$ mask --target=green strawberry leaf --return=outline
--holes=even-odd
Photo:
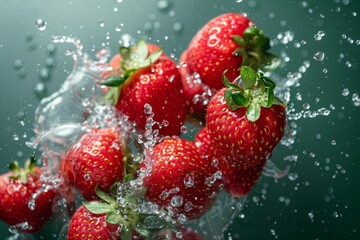
[[[286,103],[277,97],[275,96],[274,96],[272,105],[273,103],[273,105],[277,105],[286,106]]]
[[[109,77],[99,84],[101,85],[111,87],[117,87],[122,85],[126,80],[127,79],[121,76],[111,76]]]
[[[267,100],[268,98],[266,106],[268,108],[272,106],[274,99],[274,93],[272,88],[267,88]]]
[[[226,74],[227,70],[225,70],[222,75],[222,81],[225,87],[238,91],[243,91],[243,89],[239,86],[236,84],[230,82],[228,78],[227,78],[225,74]]]
[[[157,61],[160,57],[163,51],[164,50],[160,49],[150,54],[148,58],[146,58],[143,62],[139,63],[138,68],[142,68],[150,66],[153,63]]]
[[[111,224],[118,224],[122,222],[123,220],[120,215],[115,212],[111,212],[107,213],[105,220],[106,218],[106,222],[110,223]]]
[[[238,106],[236,107],[241,107],[249,105],[249,100],[239,92],[232,92],[231,95],[233,102]]]
[[[240,73],[244,86],[245,89],[249,89],[255,86],[256,81],[257,79],[257,75],[255,71],[255,70],[248,66],[244,66],[240,68]]]
[[[224,93],[224,98],[229,108],[229,109],[234,110],[238,109],[237,108],[237,107],[232,97],[232,91],[234,90],[230,89],[227,89]]]
[[[14,162],[10,162],[8,165],[9,170],[14,171],[14,172],[19,171],[20,167],[17,161],[12,161]]]
[[[93,201],[89,202],[84,202],[83,204],[91,213],[96,214],[102,214],[111,212],[115,211],[115,205],[97,201]]]
[[[246,112],[246,116],[249,121],[254,122],[258,120],[260,116],[260,114],[261,108],[259,104],[255,103],[251,103],[247,108]]]
[[[102,191],[98,188],[98,185],[96,185],[95,189],[95,193],[99,198],[108,203],[112,204],[116,204],[116,200],[112,197],[110,196],[106,193]]]
[[[148,54],[148,48],[146,42],[142,39],[140,39],[136,46],[135,54],[136,54],[138,59],[135,60],[140,61],[141,61],[145,60]]]
[[[245,41],[249,41],[248,42],[252,40],[254,36],[259,34],[260,32],[261,31],[257,28],[252,26],[249,26],[249,27],[245,29],[243,34]]]
[[[265,76],[262,76],[261,78],[264,82],[266,87],[268,87],[272,89],[274,89],[276,86],[275,82],[274,82],[269,78]]]
[[[131,55],[132,49],[129,47],[120,46],[119,49],[119,53],[123,59],[124,60],[126,61],[129,60]]]
[[[239,35],[233,35],[232,38],[235,43],[240,46],[245,47],[246,45],[246,43],[244,39]],[[243,47],[242,49],[244,49]]]

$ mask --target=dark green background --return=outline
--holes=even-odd
[[[169,7],[162,10],[157,6],[160,1],[148,0],[99,1],[91,0],[54,1],[28,0],[0,0],[0,93],[0,173],[6,172],[6,162],[17,159],[23,161],[32,152],[24,144],[32,135],[34,110],[39,101],[33,90],[40,80],[39,71],[46,65],[47,47],[51,42],[51,35],[65,35],[80,38],[87,52],[94,57],[94,51],[106,46],[115,51],[122,34],[129,33],[136,39],[147,35],[149,40],[162,46],[168,54],[180,55],[198,29],[211,18],[226,12],[244,12],[275,41],[279,33],[293,32],[294,39],[287,44],[277,43],[272,51],[280,56],[288,55],[289,59],[276,73],[283,78],[290,72],[297,72],[304,61],[310,61],[310,66],[300,80],[300,86],[291,90],[291,100],[297,113],[301,111],[305,102],[311,105],[310,111],[325,107],[331,110],[330,115],[290,121],[296,133],[294,144],[290,147],[278,146],[272,158],[279,168],[291,167],[291,176],[297,173],[298,177],[295,181],[287,177],[276,180],[265,176],[250,195],[245,209],[230,227],[233,239],[360,239],[359,215],[360,187],[359,107],[354,105],[352,98],[353,94],[359,94],[360,14],[360,3],[356,0],[323,0],[319,1],[261,0],[222,0],[191,1],[187,0],[169,0]],[[55,91],[72,69],[72,59],[63,53],[72,45],[58,46],[54,57],[56,64],[45,83],[48,93]],[[58,230],[52,225],[60,219],[55,219],[41,232],[36,235],[34,239],[52,239]],[[36,28],[35,21],[40,18],[47,22],[46,30],[40,31]],[[0,240],[10,235],[5,224],[0,222]],[[313,60],[313,55],[319,51],[326,53],[322,62]],[[14,62],[19,59],[24,63],[22,70],[25,76],[14,67]],[[315,41],[314,36],[321,29],[326,35],[319,41]],[[283,160],[287,155],[297,155],[297,163]],[[176,22],[183,26],[179,33],[172,28]],[[157,25],[149,32],[143,27],[147,24]],[[348,96],[341,95],[345,87],[351,92]],[[295,98],[297,93],[301,93],[302,101]],[[296,43],[302,43],[300,48],[295,47]],[[19,140],[14,140],[14,134],[19,136]],[[120,25],[121,32],[115,30]]]

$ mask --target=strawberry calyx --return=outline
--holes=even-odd
[[[246,116],[248,120],[254,122],[260,118],[261,107],[269,108],[273,105],[279,105],[286,106],[286,104],[280,99],[274,95],[274,89],[276,85],[270,78],[266,76],[261,72],[257,72],[249,66],[242,66],[240,70],[241,80],[241,86],[235,83],[231,83],[225,75],[226,71],[223,72],[222,80],[226,88],[224,95],[225,100],[229,108],[234,111],[235,110],[242,107],[246,107]]]
[[[121,233],[121,239],[126,240],[131,240],[132,236],[135,232],[141,236],[146,237],[146,238],[156,233],[165,227],[170,228],[173,226],[156,215],[144,213],[141,208],[146,207],[144,195],[146,190],[143,188],[135,188],[131,185],[131,181],[134,179],[134,175],[129,174],[124,177],[122,182],[115,183],[110,190],[110,195],[100,190],[96,187],[95,192],[101,201],[96,201],[84,202],[83,204],[87,210],[94,214],[106,214],[105,219],[107,223],[118,226]]]
[[[36,162],[36,158],[33,156],[31,156],[25,163],[24,169],[23,167],[22,169],[17,161],[10,162],[8,165],[8,168],[14,173],[10,177],[11,180],[15,180],[19,179],[21,183],[26,184],[28,181],[28,177],[31,176],[36,176],[40,175],[35,171],[35,167],[37,166]]]
[[[111,89],[106,97],[106,98],[115,104],[117,103],[119,96],[119,88],[125,83],[126,83],[133,73],[140,69],[148,67],[153,63],[158,60],[162,53],[162,48],[149,54],[148,49],[146,42],[141,38],[134,49],[130,47],[120,46],[118,52],[122,59],[119,64],[121,71],[121,75],[107,77],[104,81],[99,84],[104,86],[111,87]]]
[[[241,56],[243,58],[242,62],[242,66],[249,66],[256,70],[261,69],[259,70],[266,71],[271,71],[278,67],[280,63],[279,58],[272,54],[267,51],[270,49],[270,39],[264,35],[263,31],[258,28],[253,26],[249,26],[243,33],[243,36],[237,35],[232,36],[232,38],[239,47],[234,50],[233,55],[237,56]]]

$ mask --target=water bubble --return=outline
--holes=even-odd
[[[331,143],[331,145],[336,145],[336,141],[334,140],[332,140]]]
[[[310,109],[310,104],[306,103],[303,104],[303,109],[306,110]]]
[[[153,26],[150,22],[146,22],[144,25],[144,30],[147,32],[151,32],[153,30]]]
[[[48,57],[50,58],[47,58],[45,63],[48,68],[53,68],[55,66],[55,62],[54,58]]]
[[[308,218],[312,221],[314,221],[314,213],[312,211],[308,213]]]
[[[187,132],[187,128],[184,124],[183,127],[182,125],[180,129],[181,133],[185,134]]]
[[[360,40],[356,40],[355,44],[356,42],[356,45],[360,45]]]
[[[358,106],[356,107],[360,106],[360,99],[358,94],[356,93],[355,92],[352,96],[352,100],[355,106]]]
[[[317,41],[319,41],[324,37],[322,36],[326,36],[325,35],[324,31],[319,31],[314,35],[314,39]]]
[[[44,98],[47,94],[47,89],[44,83],[37,83],[34,89],[34,93],[37,98],[40,99]]]
[[[99,22],[99,26],[102,27],[106,26],[105,25],[104,20],[100,20]]]
[[[44,31],[46,28],[47,22],[42,19],[38,19],[35,21],[36,27],[39,29],[37,30]]]
[[[150,104],[146,103],[144,106],[144,113],[147,114],[151,114],[152,112],[152,106]]]
[[[322,72],[326,74],[327,72],[328,74],[328,69],[326,68],[324,68]]]
[[[51,55],[53,55],[56,51],[56,45],[54,44],[49,44],[46,49],[48,54]]]
[[[25,78],[28,72],[26,69],[22,68],[21,69],[17,71],[17,74],[19,78]]]
[[[121,44],[125,46],[123,47],[129,47],[131,44],[132,39],[133,39],[131,35],[129,34],[124,34],[121,36],[120,43],[123,43]]]
[[[14,133],[12,137],[13,137],[13,140],[18,141],[19,139],[19,135],[15,133]]]
[[[347,61],[346,60],[345,65],[349,68],[353,67],[352,66],[351,62]]]
[[[313,57],[314,60],[319,61],[323,61],[325,56],[325,53],[320,51],[319,51],[315,53]]]
[[[298,174],[296,173],[290,173],[289,172],[288,177],[290,181],[294,181],[298,178]]]
[[[74,54],[74,52],[70,49],[66,49],[65,51],[65,55],[68,56],[70,56]]]

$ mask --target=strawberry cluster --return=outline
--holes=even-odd
[[[202,217],[216,200],[218,193],[224,190],[234,197],[246,196],[257,182],[264,166],[276,146],[284,135],[286,123],[285,104],[274,95],[275,83],[263,72],[273,70],[280,61],[269,52],[271,42],[248,18],[241,14],[229,13],[213,18],[198,32],[182,55],[178,64],[164,53],[160,47],[141,40],[134,47],[120,47],[118,52],[109,63],[111,70],[105,73],[99,83],[104,89],[101,103],[113,106],[113,111],[130,125],[131,131],[119,120],[117,124],[88,129],[62,154],[58,177],[61,183],[55,187],[47,188],[42,178],[44,169],[34,166],[34,159],[21,171],[17,164],[11,164],[11,172],[0,177],[0,219],[24,232],[37,232],[52,215],[56,198],[66,198],[69,208],[74,207],[67,234],[67,239],[144,239],[148,238],[165,239],[204,239],[197,232],[183,226],[188,221]],[[181,131],[190,115],[195,117],[203,126],[197,133],[193,141],[181,137]],[[80,208],[75,203],[76,196],[84,201]]]

